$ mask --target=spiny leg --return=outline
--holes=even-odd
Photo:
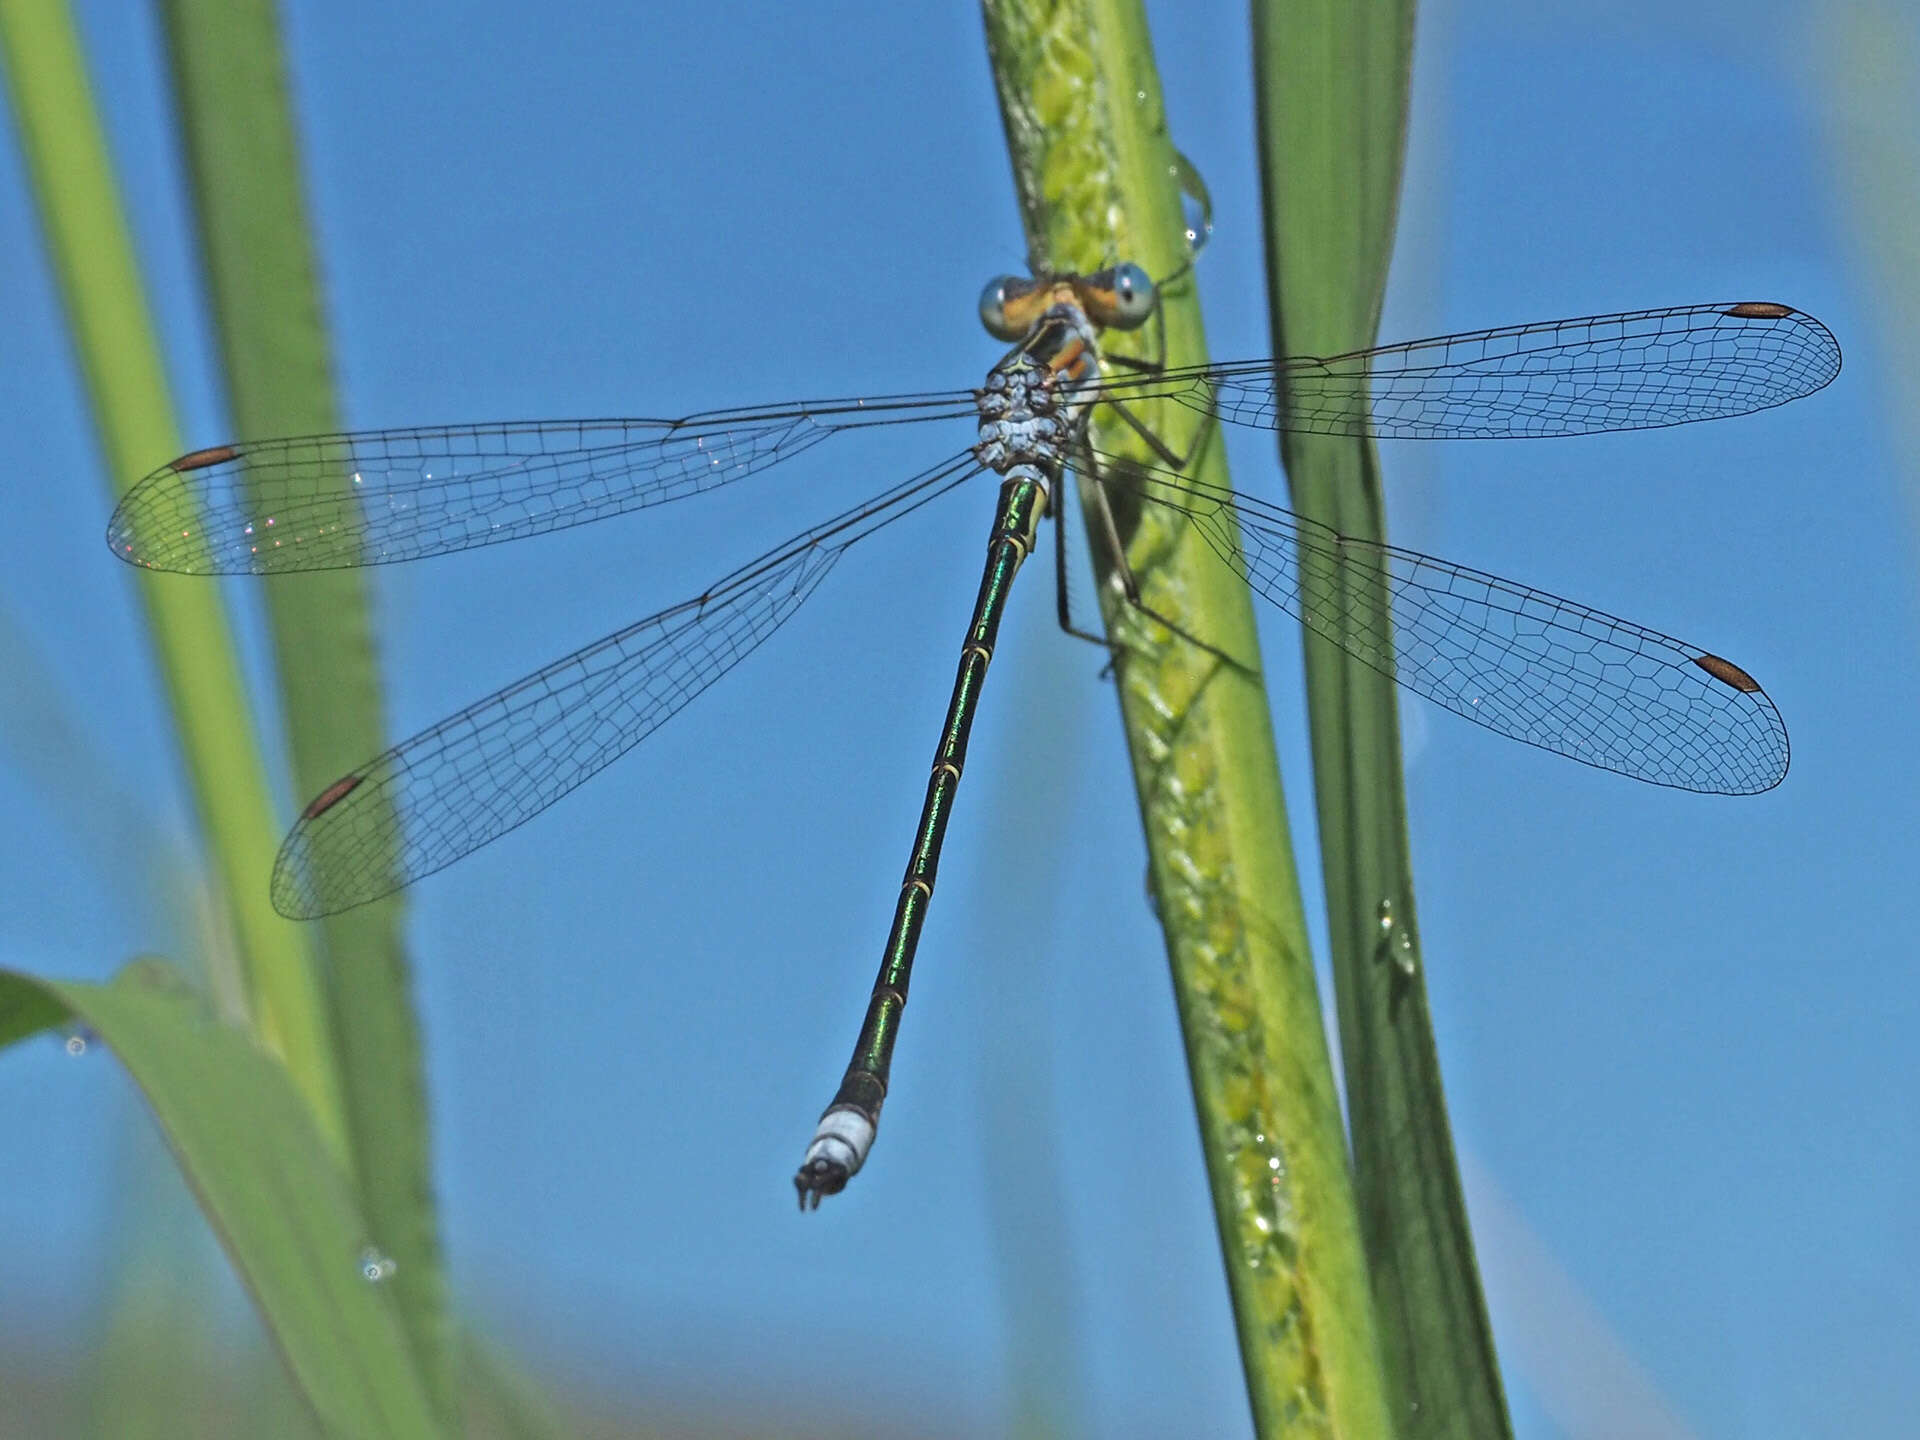
[[[1075,466],[1092,484],[1100,534],[1106,545],[1126,603],[1175,634],[1229,664],[1244,670],[1244,665],[1144,603],[1139,583],[1128,561],[1113,508],[1105,472],[1083,436],[1081,461]],[[1211,388],[1201,422],[1184,452],[1176,451],[1124,401],[1111,394],[1102,396],[1103,401],[1174,474],[1185,474],[1218,430],[1218,413]],[[1109,364],[1151,376],[1165,373],[1166,344],[1164,299],[1156,308],[1155,354],[1150,358],[1106,352],[1102,358]],[[1159,283],[1162,292],[1193,270],[1191,257]]]
[[[1218,430],[1218,411],[1211,388],[1201,422],[1183,453],[1174,449],[1123,400],[1110,394],[1101,397],[1103,401],[1175,475],[1185,474]],[[1127,560],[1102,469],[1087,446],[1083,471],[1094,484],[1101,528],[1128,603],[1189,640],[1193,639],[1176,625],[1143,604],[1139,585]],[[1108,353],[1102,356],[1107,363],[1148,375],[1159,375],[1165,371],[1166,343],[1163,305],[1156,307],[1155,318],[1158,325],[1154,358]],[[1191,258],[1161,282],[1162,290],[1192,270]],[[1192,641],[1210,650],[1204,642]]]
[[[1184,453],[1174,451],[1158,434],[1132,411],[1129,404],[1109,394],[1102,399],[1166,465],[1177,474],[1183,474],[1200,454],[1219,426],[1217,410],[1210,390],[1208,403],[1203,413],[1202,422]]]
[[[1117,647],[1110,637],[1083,629],[1074,624],[1070,594],[1068,554],[1066,540],[1065,509],[1063,497],[1054,496],[1051,504],[1054,529],[1056,604],[1058,625],[1065,634],[1100,646],[1110,652],[1109,671]]]
[[[1146,603],[1137,578],[1132,570],[1111,504],[1111,493],[1102,466],[1091,450],[1084,449],[1075,466],[1090,482],[1098,523],[1090,527],[1105,545],[1124,599],[1131,608],[1164,627],[1176,636],[1238,670],[1250,672],[1250,667],[1212,644],[1193,634],[1179,623]],[[1125,646],[1115,641],[1107,641],[1116,654],[1124,653]]]

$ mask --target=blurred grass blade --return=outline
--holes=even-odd
[[[1115,671],[1149,849],[1150,879],[1168,949],[1255,1425],[1262,1437],[1390,1434],[1347,1162],[1300,904],[1247,588],[1195,532],[1148,517],[1131,526],[1127,553],[1150,606],[1242,664],[1233,667],[1131,611],[1102,584],[1108,631],[1119,644]],[[985,0],[986,33],[1034,269],[1091,270],[1123,258],[1170,277],[1188,258],[1171,146],[1140,0]],[[1163,300],[1167,362],[1181,366],[1205,359],[1193,277],[1184,276]],[[1198,417],[1141,406],[1143,419],[1178,449],[1193,439]],[[1096,415],[1098,449],[1139,456],[1139,441],[1114,418]],[[1224,460],[1216,436],[1196,463],[1203,482],[1225,485]],[[1110,339],[1110,349],[1151,354],[1158,325]],[[1155,1154],[1127,1157],[1130,1167],[1164,1163]]]
[[[69,1017],[70,1011],[56,996],[34,984],[0,985],[0,1050],[50,1028],[63,1024]]]
[[[1833,189],[1835,210],[1867,279],[1861,290],[1874,298],[1862,308],[1862,321],[1872,324],[1885,370],[1885,420],[1907,505],[1911,545],[1920,544],[1920,265],[1916,265],[1915,237],[1920,234],[1920,141],[1914,127],[1914,97],[1920,93],[1920,43],[1912,7],[1879,0],[1818,0],[1808,5],[1803,20],[1805,43],[1797,47],[1824,130],[1828,163],[1821,167]]]
[[[462,1337],[461,1369],[466,1389],[467,1435],[498,1440],[561,1440],[573,1432],[550,1397],[511,1354],[466,1331]]]
[[[275,9],[270,0],[168,0],[162,11],[208,289],[236,435],[196,437],[205,441],[338,431],[329,346]],[[431,1188],[429,1138],[420,1042],[396,899],[328,919],[318,930],[327,960],[322,971],[359,1203],[380,1246],[398,1264],[392,1284],[421,1369],[446,1418],[455,1412],[455,1359]],[[364,572],[338,570],[263,583],[296,798],[311,797],[346,770],[387,747]]]
[[[177,836],[161,825],[152,810],[153,796],[126,782],[121,757],[96,743],[96,725],[70,707],[52,670],[15,619],[7,595],[0,590],[0,671],[9,681],[0,692],[0,757],[45,797],[47,815],[66,824],[96,868],[103,887],[116,885],[131,913],[160,920],[175,934],[187,933],[186,901],[203,886],[197,858],[188,854]],[[211,979],[215,993],[232,993],[238,977],[226,972]]]
[[[181,448],[153,329],[72,21],[61,0],[8,0],[0,6],[0,53],[44,233],[84,377],[105,464],[115,496]],[[308,950],[300,932],[271,911],[267,880],[280,833],[218,588],[143,575],[136,580],[173,712],[207,850],[244,957],[252,1020],[262,1038],[277,1050],[330,1145],[344,1146],[332,1059]],[[102,546],[101,564],[114,567]]]
[[[1511,1434],[1446,1116],[1417,940],[1394,682],[1308,630],[1305,653],[1317,804],[1357,1189],[1380,1331],[1399,1434],[1481,1440]],[[1413,35],[1413,0],[1256,0],[1253,9],[1270,301],[1275,355],[1336,354],[1374,344],[1386,282],[1404,153]],[[1386,539],[1377,453],[1372,441],[1283,434],[1280,446],[1295,509],[1352,537]],[[1337,612],[1385,630],[1388,598],[1363,572],[1335,576],[1343,597]]]
[[[84,1433],[107,1440],[173,1440],[190,1432],[195,1440],[318,1440],[323,1431],[280,1356],[237,1336],[233,1319],[210,1286],[211,1268],[229,1265],[213,1244],[192,1190],[159,1131],[132,1094],[116,1105],[117,1150],[109,1225],[113,1237],[112,1292],[105,1305],[105,1328],[82,1373],[90,1424]],[[261,1342],[270,1339],[263,1323],[253,1332]],[[105,1047],[90,1052],[108,1064]],[[77,1425],[61,1435],[82,1433]]]
[[[345,1181],[286,1074],[244,1031],[220,1022],[183,980],[159,962],[140,960],[107,985],[53,982],[0,970],[0,1036],[17,1037],[26,1016],[79,1020],[113,1050],[145,1095],[174,1155],[257,1304],[289,1368],[329,1434],[359,1440],[439,1436],[430,1400],[411,1358],[389,1289],[362,1277],[368,1233]]]

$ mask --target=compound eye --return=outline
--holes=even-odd
[[[1151,279],[1142,267],[1129,262],[1118,265],[1111,272],[1111,291],[1113,310],[1106,323],[1113,328],[1123,330],[1138,328],[1151,316],[1157,301],[1157,291]]]
[[[984,327],[995,338],[1006,341],[1018,339],[1027,328],[1009,318],[1008,307],[1026,294],[1031,288],[1031,282],[1008,274],[991,279],[982,291],[979,302],[979,316]]]

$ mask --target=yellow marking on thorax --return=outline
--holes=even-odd
[[[1074,379],[1082,378],[1086,373],[1091,357],[1090,348],[1083,339],[1076,337],[1051,358],[1048,369],[1055,375],[1065,374]]]

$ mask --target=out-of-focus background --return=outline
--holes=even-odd
[[[1920,473],[1920,17],[1909,3],[1451,3],[1422,6],[1405,200],[1382,339],[1660,304],[1777,298],[1824,318],[1847,353],[1839,382],[1806,402],[1740,421],[1584,441],[1386,447],[1394,538],[1695,640],[1752,670],[1788,719],[1795,763],[1781,789],[1749,800],[1666,793],[1512,744],[1405,700],[1422,947],[1479,1248],[1520,1435],[1897,1436],[1920,1410],[1920,1148],[1915,856],[1920,856],[1915,482]],[[978,729],[874,1162],[846,1194],[798,1218],[788,1178],[851,1045],[890,910],[979,567],[991,489],[959,494],[853,552],[789,629],[627,760],[539,820],[416,889],[411,913],[446,1247],[462,1313],[570,1405],[650,1433],[749,1434],[1239,1436],[1251,1431],[1116,710],[1095,651],[1056,634],[1047,575],[1023,582]],[[283,16],[348,424],[679,413],[735,403],[972,385],[998,352],[973,316],[979,285],[1024,257],[978,16],[973,7],[287,4]],[[129,841],[151,826],[190,848],[181,780],[128,580],[106,551],[99,457],[10,130],[0,143],[0,444],[6,456],[0,575],[0,964],[86,978],[175,941],[125,880]],[[111,1057],[41,1041],[0,1055],[0,1435],[31,1434],[22,1415],[81,1415],[93,1354],[149,1283],[205,1285],[214,1335],[270,1365],[253,1320]],[[379,615],[395,733],[404,734],[578,644],[683,597],[785,534],[967,442],[900,432],[724,498],[378,575]],[[224,440],[154,17],[137,5],[79,7],[192,446]],[[1149,5],[1174,136],[1212,187],[1218,227],[1199,277],[1215,357],[1268,353],[1243,7]],[[1263,640],[1311,914],[1320,908],[1296,637],[1276,615]],[[1236,441],[1235,484],[1285,497],[1270,438]]]

